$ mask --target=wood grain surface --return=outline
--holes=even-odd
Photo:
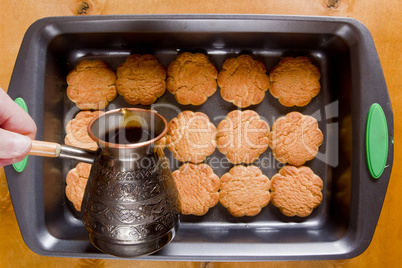
[[[131,261],[127,260],[100,260],[46,257],[35,254],[24,243],[18,227],[11,202],[3,169],[0,170],[0,267],[169,267],[316,267],[402,267],[402,196],[400,192],[402,188],[402,150],[399,140],[402,129],[402,75],[401,71],[402,59],[402,0],[201,0],[89,0],[85,1],[71,0],[0,0],[0,87],[7,91],[17,54],[24,34],[29,26],[38,19],[50,16],[64,16],[110,14],[169,14],[196,13],[200,14],[215,13],[304,15],[353,17],[366,25],[373,37],[380,59],[394,110],[395,148],[394,165],[382,212],[372,241],[368,249],[358,257],[349,260],[288,262],[216,263]]]

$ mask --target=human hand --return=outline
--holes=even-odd
[[[30,150],[32,144],[31,140],[35,138],[37,127],[33,120],[21,107],[14,102],[2,88],[0,88],[0,167],[23,160]]]

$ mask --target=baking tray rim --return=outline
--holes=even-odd
[[[94,16],[72,17],[52,17],[41,19],[34,23],[28,30],[24,38],[24,40],[35,31],[40,31],[47,25],[54,23],[73,21],[97,21],[101,20],[114,21],[123,21],[156,20],[160,21],[169,20],[212,20],[216,21],[221,20],[249,20],[253,21],[258,20],[275,20],[296,21],[333,22],[346,24],[351,27],[355,28],[361,37],[369,38],[368,41],[372,42],[371,36],[367,28],[360,22],[352,18],[336,17],[314,16],[266,15],[253,15],[211,14],[205,15],[193,14],[185,15],[187,14],[174,15],[112,15]],[[216,255],[212,254],[208,256],[199,255],[198,260],[233,260],[237,261],[242,260],[276,260],[303,259],[342,258],[350,258],[358,255],[367,248],[372,238],[364,240],[359,246],[348,251],[342,251],[332,254],[318,254],[306,255],[300,254],[276,256],[252,256],[253,259],[247,259],[251,256],[232,256],[228,259],[224,256]],[[40,243],[35,245],[35,241],[26,241],[26,243],[32,246],[31,249],[41,255],[73,257],[67,253],[53,252]],[[197,260],[197,255],[182,256],[178,255],[174,256],[170,255],[163,256],[159,254],[154,254],[143,258],[157,260],[165,259],[176,260]],[[340,247],[353,238],[346,236],[335,243],[329,243]],[[85,254],[72,254],[78,257],[82,257],[109,258],[103,254],[95,254],[88,256]],[[391,114],[391,119],[389,123],[390,136],[393,142],[393,123],[392,108],[390,108]],[[354,47],[357,41],[357,37],[346,40],[349,46]],[[393,152],[393,145],[388,157],[392,168]],[[200,249],[208,246],[208,243],[198,245]],[[164,253],[169,253],[169,248],[174,249],[170,244]],[[391,169],[389,169],[385,175],[390,175]],[[22,61],[17,58],[16,66],[18,61]],[[171,245],[175,245],[173,240]],[[12,88],[10,82],[10,89]]]

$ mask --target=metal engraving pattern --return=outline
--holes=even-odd
[[[90,234],[112,243],[121,242],[134,244],[162,236],[174,228],[178,220],[180,211],[178,199],[178,192],[167,164],[167,159],[163,157],[158,159],[154,156],[149,156],[155,165],[128,171],[121,162],[121,160],[111,159],[102,155],[93,165],[87,187],[83,219],[85,225]]]

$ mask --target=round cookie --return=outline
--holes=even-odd
[[[106,108],[108,106],[109,102],[115,99],[117,95],[115,84],[116,80],[116,74],[103,60],[82,60],[76,67],[75,69],[68,74],[67,79],[68,86],[67,89],[67,95],[70,100],[76,103],[77,106],[82,110],[97,110]]]
[[[134,54],[128,57],[125,62],[118,67],[117,72],[116,88],[119,94],[123,96],[126,102],[133,105],[141,104],[142,105],[149,105],[153,103],[166,92],[166,85],[165,81],[166,77],[166,70],[164,66],[160,64],[155,56],[149,54],[143,55]]]
[[[87,130],[88,125],[91,120],[104,112],[96,111],[92,112],[88,111],[80,111],[75,117],[75,118],[69,121],[66,126],[66,132],[67,134],[65,138],[65,144],[91,150],[96,150],[98,147],[96,142],[89,137]]]
[[[270,91],[273,96],[278,99],[281,104],[287,107],[297,106],[301,107],[306,105],[320,92],[321,86],[319,81],[321,75],[319,69],[311,63],[310,59],[306,57],[285,57],[276,66],[271,69],[270,74],[270,80],[271,84]]]
[[[281,168],[278,173],[273,176],[271,180],[271,201],[274,206],[278,207],[285,216],[294,216],[305,217],[311,214],[314,208],[315,208],[322,202],[322,195],[321,191],[323,187],[323,182],[320,177],[313,173],[313,171],[309,168],[304,166],[300,167],[296,167],[287,165]]]
[[[178,189],[181,208],[181,213],[186,215],[193,214],[191,215],[201,216],[207,213],[209,209],[217,204],[219,199],[219,194],[218,192],[220,184],[219,177],[215,174],[210,166],[206,164],[200,164],[196,165],[191,163],[187,163],[182,165],[179,169],[173,172],[173,178]]]
[[[81,211],[81,206],[83,198],[85,191],[85,189],[92,165],[87,163],[79,162],[75,168],[71,169],[68,173],[66,177],[66,184],[65,192],[68,199],[72,202],[74,206],[77,211]]]
[[[229,102],[231,102],[238,107],[242,108],[261,103],[265,96],[265,93],[268,89],[270,85],[269,77],[266,73],[266,68],[263,62],[254,59],[249,55],[242,55],[238,57],[226,59],[220,72],[219,72],[217,81],[220,88],[220,92],[223,99]]]
[[[296,112],[291,112],[284,116],[279,118],[275,121],[269,134],[270,144],[274,157],[280,162],[296,166],[301,166],[307,161],[312,160],[317,155],[319,146],[323,143],[323,135],[318,126],[317,120],[313,117]]]
[[[176,159],[182,162],[202,163],[206,157],[210,155],[215,151],[216,145],[215,136],[216,138],[216,128],[210,121],[207,115],[200,112],[184,111],[170,121],[168,125],[168,131],[166,137],[167,148],[171,151]]]
[[[185,52],[180,54],[179,54],[175,61],[170,64],[167,70],[168,77],[166,82],[168,91],[173,94],[178,102],[183,105],[201,105],[211,96],[217,91],[217,69],[210,61],[207,56],[201,53],[194,53]]]
[[[254,216],[258,214],[263,207],[267,206],[270,200],[270,195],[269,191],[270,187],[270,181],[261,171],[257,166],[247,166],[239,165],[230,169],[229,173],[225,173],[220,180],[220,187],[219,198],[222,205],[227,208],[230,214],[236,217],[249,216]]]
[[[255,111],[249,110],[244,111],[234,110],[229,113],[219,124],[217,128],[217,147],[220,152],[226,155],[227,159],[232,163],[236,164],[245,163],[251,163],[257,160],[260,155],[268,149],[269,138],[268,140],[269,128],[268,123],[261,119],[259,115]]]

